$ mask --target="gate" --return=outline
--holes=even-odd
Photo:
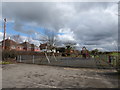
[[[85,59],[81,57],[69,57],[71,56],[67,57],[63,57],[63,56],[52,53],[43,53],[41,54],[35,55],[37,54],[31,55],[24,55],[22,54],[17,56],[17,62],[32,64],[47,65],[59,66],[70,67],[86,68],[95,68],[104,69],[108,68],[106,69],[110,68],[110,69],[114,67],[109,63],[105,61],[109,60],[108,59],[107,55],[106,57],[106,59],[104,55],[99,55],[99,57],[97,58],[92,58],[92,57]]]
[[[99,55],[99,59],[98,57],[99,61],[101,61],[103,64],[102,63],[103,67],[107,67],[106,66],[117,69],[119,64],[117,63],[119,63],[119,59],[118,56],[108,55]]]

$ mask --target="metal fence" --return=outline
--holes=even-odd
[[[37,64],[50,63],[55,60],[56,62],[58,57],[59,59],[59,57],[58,55],[56,59],[56,56],[54,54],[52,55],[47,55],[47,53],[40,55],[18,55],[17,58],[17,62],[31,63],[35,64],[36,63]],[[50,61],[50,59],[51,59],[51,60]]]
[[[104,68],[102,67],[107,68],[115,67],[116,69],[118,61],[118,57],[111,57],[111,61],[110,63],[110,59],[108,55],[99,55],[99,57],[95,58],[89,58],[85,59],[81,57],[63,57],[60,55],[58,55],[45,53],[44,54],[34,55],[36,54],[32,55],[26,55],[22,54],[17,56],[17,62],[32,64],[48,65],[61,66],[77,67],[90,68]]]
[[[106,55],[99,55],[99,60],[101,60],[116,68],[117,68],[119,63],[119,59],[118,56]]]
[[[52,55],[47,55],[47,53],[43,54],[45,55],[18,55],[17,58],[17,62],[25,63],[34,64],[38,64],[42,65],[40,64],[47,65],[61,66],[78,67],[92,68],[96,68],[96,63],[93,58],[83,59],[85,58],[79,57],[63,57],[59,55],[58,56]]]

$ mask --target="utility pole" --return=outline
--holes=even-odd
[[[6,17],[4,20],[4,29],[3,42],[3,51],[5,48],[5,43],[6,31]]]

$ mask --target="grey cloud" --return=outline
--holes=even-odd
[[[30,3],[3,3],[2,11],[3,17],[11,18],[15,20],[15,24],[14,29],[21,32],[30,34],[35,32],[37,31],[31,30],[25,30],[23,27],[28,23],[30,23],[35,22],[38,27],[42,27],[47,29],[50,30],[54,30],[52,31],[57,32],[62,28],[70,28],[73,32],[75,36],[75,42],[82,44],[89,45],[102,45],[107,43],[111,43],[111,41],[116,40],[117,40],[118,35],[117,37],[118,30],[117,32],[118,27],[116,17],[118,16],[113,15],[110,12],[112,12],[111,7],[115,6],[115,3],[96,3],[92,2],[82,3],[54,3],[50,2],[46,3],[32,3],[34,2]],[[109,12],[107,12],[104,10],[108,10],[111,11]],[[112,40],[111,38],[112,36]]]
[[[113,4],[114,3],[109,2],[111,3],[107,2],[100,2],[102,3],[94,2],[86,2],[88,3],[84,2],[80,2],[82,3],[71,3],[72,7],[73,5],[75,9],[77,12],[86,12],[93,9],[97,9],[100,10],[108,8],[109,6]],[[68,4],[69,4],[69,3],[68,2]]]
[[[56,3],[3,3],[3,11],[2,9],[3,13],[2,11],[4,17],[13,18],[15,20],[19,20],[19,22],[23,23],[23,22],[25,23],[36,22],[38,26],[47,28],[48,29],[56,31],[54,30],[58,29],[57,30],[62,27],[63,27],[65,22],[64,21],[65,18],[61,16],[64,14],[64,11],[58,8],[56,8]]]
[[[16,22],[15,23],[15,24],[13,28],[15,30],[19,32],[20,32],[31,35],[32,34],[36,32],[35,30],[28,30],[24,29],[24,25],[22,23]]]

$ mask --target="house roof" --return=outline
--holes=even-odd
[[[16,45],[18,46],[22,46],[24,45],[18,44]]]
[[[40,44],[40,47],[44,47],[47,46],[47,43],[43,43],[45,44]]]
[[[18,44],[16,42],[10,39],[5,39],[5,42],[8,42],[6,41],[13,43],[14,44]],[[3,43],[4,40],[0,41]]]
[[[25,44],[30,45],[32,45],[28,42],[24,42],[19,44],[20,45],[27,45]]]
[[[29,44],[34,47],[38,47],[38,46],[34,44]]]

